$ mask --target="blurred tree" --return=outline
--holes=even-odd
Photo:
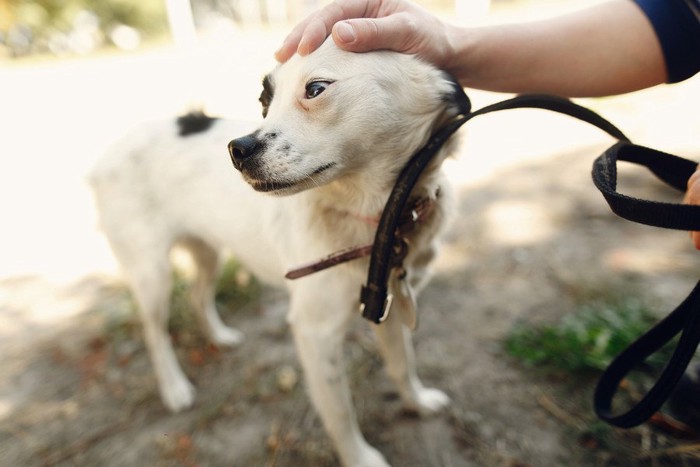
[[[114,28],[126,26],[138,31],[143,37],[152,37],[167,31],[167,23],[164,0],[0,0],[0,44],[4,43],[12,55],[22,55],[33,52],[41,52],[52,49],[51,44],[62,42],[71,46],[71,35],[82,34],[83,38],[90,34],[98,41],[105,40]]]
[[[183,46],[190,46],[194,44],[196,40],[196,31],[192,8],[189,0],[165,0],[172,37],[176,45]]]
[[[10,24],[13,22],[13,9],[11,4],[14,3],[12,0],[0,0],[0,31],[4,31],[8,29]]]

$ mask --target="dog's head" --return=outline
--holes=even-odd
[[[265,77],[260,98],[265,119],[260,128],[253,133],[229,142],[229,151],[234,165],[255,190],[285,195],[359,176],[365,178],[363,186],[368,187],[366,177],[372,177],[383,190],[392,185],[398,173],[413,153],[423,145],[435,129],[456,115],[468,111],[468,101],[461,88],[448,75],[413,57],[386,51],[357,54],[339,50],[331,40],[327,40],[317,51],[305,57],[295,56]]]

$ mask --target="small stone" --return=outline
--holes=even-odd
[[[292,366],[286,365],[279,369],[277,373],[277,385],[279,389],[283,392],[287,393],[292,391],[296,386],[298,381],[298,377],[297,372]]]

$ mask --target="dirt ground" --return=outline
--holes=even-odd
[[[470,125],[459,160],[445,165],[459,192],[458,212],[436,266],[436,275],[420,298],[420,324],[414,336],[420,373],[425,383],[446,390],[453,402],[444,414],[423,420],[403,412],[378,357],[369,326],[358,317],[348,338],[346,354],[356,408],[364,434],[396,466],[533,466],[664,465],[664,449],[694,442],[671,440],[646,425],[627,434],[600,426],[592,414],[591,395],[596,379],[548,376],[523,366],[504,351],[503,340],[517,322],[551,322],[600,297],[634,296],[658,308],[660,316],[671,310],[694,286],[700,263],[685,234],[631,224],[612,215],[590,180],[590,164],[610,140],[557,117],[519,112]],[[263,287],[252,302],[221,303],[224,320],[246,333],[246,341],[234,350],[209,346],[183,313],[171,327],[181,363],[199,392],[194,409],[170,415],[161,404],[130,299],[95,232],[84,233],[92,219],[84,189],[60,190],[78,178],[72,173],[61,183],[47,156],[38,181],[40,196],[30,197],[31,186],[11,182],[19,176],[4,174],[3,209],[10,220],[2,244],[3,268],[0,291],[0,466],[336,466],[335,454],[305,394],[303,380],[285,320],[286,298],[282,293]],[[589,102],[641,142],[700,160],[700,147],[696,142],[700,121],[678,112],[700,89],[698,85],[654,90],[629,97]],[[64,123],[58,110],[40,114],[40,123],[74,139],[51,138],[64,154],[93,145],[134,119],[128,110],[137,101],[115,94],[98,103],[89,99]],[[21,83],[38,74],[37,81],[68,76],[77,90],[88,81],[108,80],[116,67],[151,67],[152,56],[132,61],[107,60],[93,68],[75,63],[72,68],[5,71],[2,77]],[[625,170],[623,190],[655,199],[679,199],[646,173]],[[36,85],[23,94],[8,84],[1,97],[21,117],[30,99],[62,99]],[[26,156],[2,165],[33,174],[37,163],[26,159],[46,152],[29,138],[37,128],[7,135],[28,148]],[[146,74],[144,109],[168,102],[150,114],[169,113],[176,105],[167,98],[177,90],[159,90],[158,79]],[[114,121],[76,136],[99,111],[112,107]],[[257,90],[257,77],[267,70],[248,63],[238,80]],[[695,465],[691,457],[679,456],[667,465]],[[498,96],[476,93],[476,101],[494,101]],[[225,77],[216,77],[217,89],[229,90]],[[49,274],[31,272],[50,260]],[[58,215],[67,204],[84,210]],[[232,59],[219,71],[228,73],[237,66]],[[59,281],[54,274],[63,267],[71,272]],[[28,198],[28,204],[16,206],[7,199]],[[71,160],[80,168],[93,156]],[[241,113],[256,105],[255,99],[246,100]],[[244,50],[251,45],[243,39],[236,46]],[[264,45],[274,51],[275,37]],[[221,108],[227,105],[211,91]],[[84,248],[87,258],[74,254]]]
[[[639,465],[639,459],[627,462],[623,456],[585,444],[580,426],[592,423],[590,396],[594,382],[554,381],[523,367],[503,352],[502,341],[516,321],[549,321],[573,311],[578,304],[605,294],[637,294],[668,309],[693,286],[699,259],[689,256],[686,235],[636,226],[614,218],[587,179],[592,149],[508,168],[461,192],[459,214],[441,257],[437,275],[421,298],[420,325],[415,335],[419,369],[425,381],[446,391],[454,401],[447,413],[424,421],[404,413],[381,367],[367,324],[358,317],[346,347],[356,406],[365,435],[397,466],[585,465]],[[84,311],[50,329],[29,329],[2,342],[0,394],[14,396],[0,421],[0,449],[4,465],[144,465],[260,466],[335,465],[334,453],[306,397],[284,318],[285,297],[264,288],[259,300],[238,310],[224,310],[225,320],[245,332],[248,340],[236,349],[218,349],[207,345],[196,331],[173,327],[182,365],[199,390],[196,407],[174,416],[161,406],[127,291],[111,278],[89,277],[67,289],[45,291],[35,280],[12,279],[1,282],[3,293],[13,295],[15,307],[3,309],[3,318],[9,321],[44,299],[63,304],[78,295],[86,305]],[[668,194],[640,173],[628,176],[631,185],[649,185],[637,191],[658,198]],[[496,181],[506,178],[515,181],[500,189]]]

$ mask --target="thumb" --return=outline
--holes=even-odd
[[[402,52],[408,52],[406,46],[409,33],[404,22],[397,18],[398,14],[389,17],[379,18],[365,18],[342,21],[335,24],[332,31],[332,35],[335,42],[342,49],[354,52],[364,52],[373,50],[386,49]]]

